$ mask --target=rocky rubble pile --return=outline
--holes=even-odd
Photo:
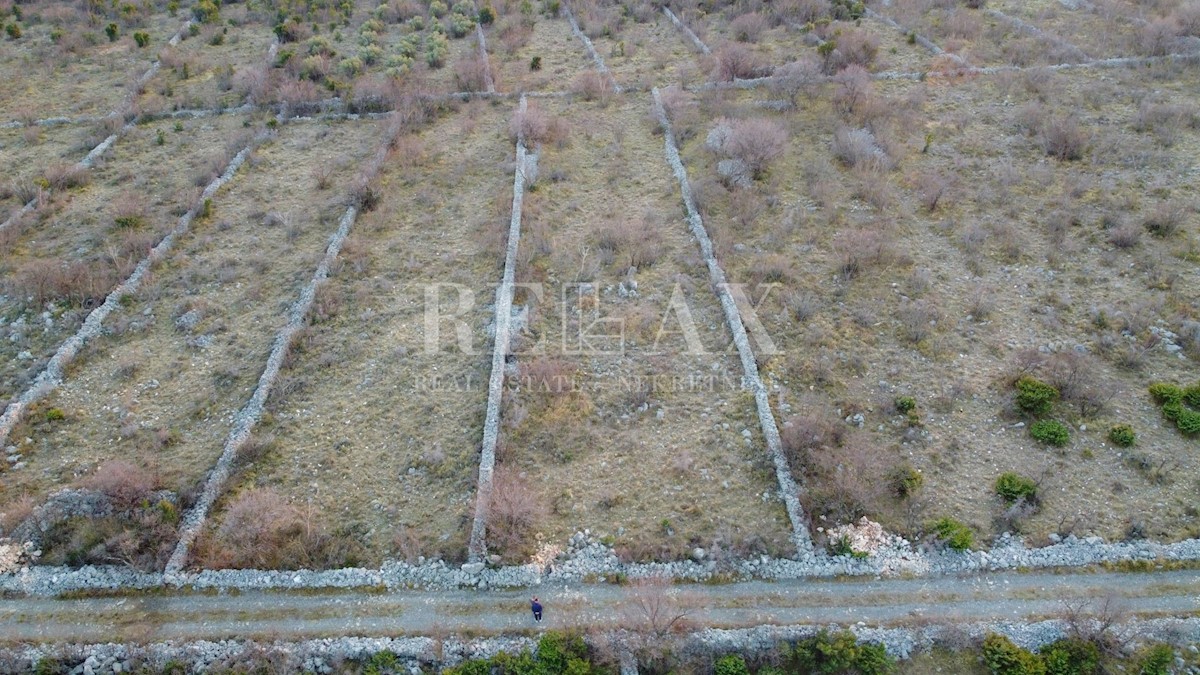
[[[189,672],[268,669],[277,672],[306,672],[324,675],[341,671],[348,662],[365,663],[385,651],[393,655],[396,672],[422,673],[432,668],[454,665],[468,659],[488,658],[502,651],[515,653],[536,648],[534,639],[522,637],[487,637],[468,641],[425,637],[379,638],[345,637],[288,642],[222,641],[165,642],[141,646],[114,644],[25,646],[0,649],[0,673],[32,672],[44,658],[63,664],[70,675],[94,675],[131,672],[145,665],[160,671],[169,663],[183,664]],[[891,655],[902,660],[941,644],[952,648],[994,632],[1004,634],[1023,648],[1034,649],[1067,636],[1070,628],[1063,620],[1028,623],[1003,622],[885,628],[862,625],[766,625],[743,629],[707,629],[688,635],[682,651],[692,657],[711,658],[732,652],[752,656],[769,652],[781,642],[809,638],[821,630],[837,631],[847,627],[860,641],[883,645]],[[1190,646],[1200,642],[1200,618],[1136,620],[1114,628],[1130,638],[1130,648],[1153,641]]]
[[[161,575],[136,572],[122,567],[85,567],[77,569],[25,565],[16,570],[0,574],[0,591],[45,596],[86,589],[146,588],[167,585],[197,589],[280,589],[385,587],[390,589],[511,588],[535,586],[545,582],[574,582],[611,577],[641,578],[657,576],[700,582],[719,576],[746,579],[785,579],[847,575],[869,576],[900,574],[933,575],[973,572],[1080,566],[1107,563],[1200,560],[1200,540],[1195,539],[1169,544],[1141,541],[1108,543],[1097,537],[1077,538],[1071,535],[1047,547],[1027,548],[1019,537],[1002,534],[991,550],[958,552],[917,546],[894,534],[877,538],[874,550],[864,558],[819,553],[808,561],[762,557],[720,564],[707,558],[702,548],[693,552],[693,559],[662,563],[621,563],[611,546],[589,533],[576,533],[558,558],[546,567],[536,564],[501,566],[481,562],[454,566],[439,560],[419,560],[414,564],[389,560],[379,569],[352,568],[321,571],[212,570]]]
[[[342,671],[347,662],[365,662],[384,652],[394,654],[397,672],[423,673],[423,668],[454,665],[468,659],[488,658],[502,651],[514,653],[533,648],[535,643],[530,638],[508,637],[483,638],[467,641],[452,639],[440,640],[428,637],[368,638],[345,637],[291,642],[278,641],[270,643],[234,640],[154,643],[146,646],[116,644],[70,645],[43,645],[0,650],[0,673],[33,672],[40,661],[47,659],[64,664],[71,675],[94,675],[131,672],[147,665],[157,672],[172,662],[185,665],[188,672],[253,672],[265,667],[273,672],[305,672],[323,675]]]

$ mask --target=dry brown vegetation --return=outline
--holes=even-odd
[[[601,74],[552,2],[497,2],[482,56],[470,20],[409,1],[316,7],[281,24],[274,61],[266,61],[277,15],[267,6],[233,2],[171,49],[165,44],[185,18],[151,5],[93,10],[36,0],[21,4],[23,37],[4,40],[0,61],[6,80],[0,132],[0,218],[32,201],[37,209],[0,233],[0,403],[18,396],[85,317],[175,224],[253,133],[278,126],[137,293],[123,302],[52,394],[9,437],[13,459],[0,463],[6,532],[63,486],[98,490],[116,505],[112,516],[65,521],[48,532],[47,561],[159,567],[174,540],[176,519],[219,453],[233,414],[247,401],[277,331],[349,203],[362,211],[287,358],[264,415],[194,552],[199,566],[323,567],[404,558],[464,559],[491,349],[492,304],[508,231],[516,137],[531,151],[517,269],[516,328],[505,383],[488,545],[507,562],[526,562],[585,528],[610,537],[623,560],[678,559],[703,546],[714,559],[789,553],[787,519],[709,275],[682,214],[646,88],[660,87],[706,228],[730,280],[743,284],[778,353],[755,334],[754,346],[812,527],[826,528],[867,516],[918,540],[941,515],[963,519],[982,539],[1010,528],[1040,544],[1050,532],[1172,539],[1200,534],[1194,442],[1165,421],[1145,390],[1152,381],[1196,382],[1200,355],[1199,204],[1187,181],[1200,150],[1200,74],[1187,60],[1150,62],[1133,68],[959,70],[971,66],[1042,66],[1116,56],[1195,53],[1200,14],[1195,2],[961,3],[902,0],[876,6],[904,29],[823,0],[703,4],[687,0],[670,6],[711,49],[705,55],[651,2],[574,1],[571,7],[612,74]],[[1065,422],[1072,437],[1060,448],[1035,442],[1011,391],[1018,375],[1037,376],[1060,391],[1048,417]],[[392,121],[273,121],[274,109],[178,120],[137,114],[285,102],[292,114],[398,111]],[[1002,471],[1021,471],[1040,483],[1038,506],[1002,503],[992,486]],[[489,72],[500,94],[535,92],[521,116],[511,96],[439,99],[439,93],[486,91]],[[75,163],[128,120],[137,120],[90,170]],[[1106,434],[1115,423],[1135,428],[1136,446],[1117,449]],[[650,634],[670,632],[670,617],[646,603]],[[38,127],[38,118],[86,114],[87,121]],[[443,309],[436,338],[427,332],[427,306]],[[161,68],[140,88],[133,83],[158,58]],[[924,487],[896,489],[915,470]],[[774,75],[756,88],[727,82]]]

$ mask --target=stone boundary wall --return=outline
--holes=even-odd
[[[680,185],[690,227],[709,270],[710,282],[719,298],[743,368],[745,385],[754,395],[759,419],[769,455],[774,466],[781,497],[784,502],[793,530],[792,538],[800,561],[811,559],[813,555],[813,546],[803,510],[798,498],[800,488],[795,481],[785,455],[774,415],[770,407],[769,394],[759,375],[757,361],[747,336],[739,310],[729,288],[724,271],[715,257],[713,247],[693,198],[687,174],[676,147],[672,129],[657,88],[653,92],[655,114],[664,131],[666,156]]]
[[[865,8],[866,16],[880,21],[906,35],[911,35],[916,43],[935,56],[947,56],[963,67],[971,67],[966,59],[957,54],[945,52],[941,47],[923,35],[907,28],[888,16],[884,15],[869,8]]]
[[[196,504],[182,518],[179,530],[179,540],[165,568],[167,576],[178,573],[187,562],[191,546],[206,520],[208,512],[221,493],[233,470],[233,464],[242,448],[251,437],[252,431],[261,419],[265,404],[296,334],[304,328],[307,315],[319,288],[327,278],[329,271],[354,223],[358,212],[356,206],[349,206],[340,220],[338,228],[331,238],[324,256],[310,280],[290,309],[288,323],[277,333],[266,366],[250,399],[235,416],[232,430]]]
[[[603,59],[595,49],[593,43],[587,35],[582,32],[572,12],[568,3],[564,1],[561,4],[561,10],[566,16],[571,26],[573,34],[582,42],[594,62],[596,69],[610,81],[614,92],[619,94],[623,91],[622,87],[616,82],[615,78],[608,69]]]
[[[479,466],[474,516],[468,546],[469,563],[478,564],[487,553],[486,527],[490,510],[490,500],[498,439],[506,359],[509,350],[515,275],[520,237],[527,154],[524,136],[518,123],[512,202],[503,276],[496,293],[495,310],[495,332]],[[516,115],[525,115],[527,108],[527,100],[522,96]]]
[[[156,59],[147,71],[139,77],[134,88],[129,95],[125,97],[120,107],[101,119],[124,118],[132,107],[136,97],[144,85],[159,69],[161,65],[161,59]],[[90,168],[96,160],[106,152],[119,138],[133,127],[133,122],[128,122],[117,131],[105,138],[80,161],[75,166],[81,169]],[[21,208],[0,224],[0,233],[6,229],[37,207],[38,198],[36,197]],[[172,47],[178,44],[183,34],[192,23],[188,19],[173,36],[168,43]],[[4,441],[3,436],[4,432],[0,429],[0,446]]]
[[[481,25],[476,21],[476,33],[478,45],[479,56],[484,68],[484,74],[487,94],[492,95],[496,95],[496,90],[489,57],[487,49],[485,35]]]
[[[706,55],[712,54],[710,48],[684,23],[672,12],[670,8],[664,5],[663,11],[676,27],[687,36],[698,51]]]
[[[151,268],[169,254],[176,240],[188,231],[194,218],[219,189],[232,179],[251,151],[270,136],[269,130],[257,135],[230,160],[222,174],[208,184],[192,206],[179,220],[175,228],[156,244],[130,275],[107,295],[105,301],[90,313],[77,333],[63,343],[29,387],[0,414],[0,447],[4,446],[10,434],[27,408],[47,395],[61,384],[66,369],[87,341],[98,335],[106,318],[119,307],[122,296],[135,294]],[[130,122],[91,151],[77,166],[86,168],[115,142],[119,136],[132,127],[136,122]],[[34,208],[36,198],[0,226],[0,232],[16,219]],[[173,45],[192,22],[187,21],[173,39]],[[269,54],[274,54],[278,44],[277,39],[272,42]],[[279,119],[283,119],[285,111],[280,110]]]
[[[1085,52],[1073,44],[1058,36],[1047,33],[1039,28],[1020,19],[993,8],[985,8],[985,12],[992,17],[1008,23],[1023,32],[1037,38],[1045,39],[1078,56],[1080,61],[1092,60]]]
[[[41,659],[55,660],[69,668],[70,675],[91,675],[137,671],[138,666],[149,665],[157,672],[171,662],[183,665],[190,672],[205,672],[237,663],[245,668],[270,662],[283,671],[325,673],[350,660],[363,662],[384,651],[393,653],[401,669],[411,672],[436,672],[469,659],[489,658],[503,651],[511,654],[536,650],[537,642],[532,636],[499,635],[487,637],[336,637],[293,641],[207,640],[157,642],[144,645],[109,643],[38,645],[14,645],[0,649],[0,660],[13,672],[32,672]],[[733,652],[750,658],[771,654],[781,642],[803,640],[823,630],[848,630],[861,642],[882,645],[892,657],[903,661],[942,645],[960,648],[993,632],[1005,635],[1021,648],[1033,650],[1071,635],[1071,626],[1061,620],[1003,622],[935,623],[924,625],[885,627],[861,623],[850,625],[764,625],[734,629],[703,629],[680,636],[679,653],[692,659],[714,659]],[[1137,646],[1159,641],[1183,649],[1200,642],[1200,618],[1137,618],[1115,624],[1109,629]],[[638,663],[627,647],[631,635],[620,630],[605,634],[602,641],[621,650],[618,655],[620,675],[636,675]],[[1084,622],[1094,630],[1100,627],[1094,618]]]
[[[27,408],[50,393],[62,382],[66,369],[87,342],[100,334],[107,317],[121,306],[123,296],[136,294],[152,267],[169,255],[177,239],[187,233],[193,221],[204,205],[222,187],[232,179],[253,148],[266,138],[269,134],[260,134],[230,160],[222,174],[209,183],[193,205],[179,220],[175,228],[156,244],[129,276],[109,293],[103,303],[91,311],[77,333],[62,344],[28,389],[7,406],[0,418],[0,447],[6,443],[9,435]]]

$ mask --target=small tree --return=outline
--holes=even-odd
[[[984,662],[994,675],[1045,675],[1046,669],[1044,661],[1037,655],[1016,645],[1008,638],[1000,634],[992,633],[985,638],[982,646]]]
[[[787,132],[779,123],[763,118],[753,118],[734,121],[731,125],[731,131],[724,144],[723,150],[730,156],[743,162],[751,172],[755,179],[761,178],[765,173],[770,163],[780,156],[786,147],[788,136]]]
[[[806,55],[799,60],[791,62],[777,68],[773,74],[771,88],[776,94],[784,96],[793,108],[797,107],[799,95],[811,93],[823,79],[820,63],[813,57]]]
[[[1051,411],[1053,404],[1059,399],[1059,391],[1050,385],[1030,376],[1024,376],[1016,381],[1015,385],[1017,392],[1015,400],[1017,407],[1026,413],[1035,416],[1044,415]]]
[[[1020,499],[1032,500],[1036,499],[1037,485],[1033,480],[1012,472],[1006,472],[999,477],[995,484],[996,493],[1007,502],[1014,502]]]

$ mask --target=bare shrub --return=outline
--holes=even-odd
[[[77,306],[87,306],[104,297],[116,282],[114,271],[106,265],[79,261],[64,263],[48,260],[35,260],[24,264],[15,271],[5,286],[13,296],[39,305],[54,301],[65,301]]]
[[[1042,121],[1039,126],[1038,133],[1038,141],[1043,151],[1048,155],[1063,161],[1072,161],[1082,159],[1088,143],[1087,135],[1080,127],[1076,118],[1072,115],[1056,115]]]
[[[772,18],[779,22],[790,22],[803,25],[815,22],[830,15],[830,3],[826,0],[778,0],[771,3]]]
[[[917,180],[917,188],[922,206],[930,213],[936,211],[938,207],[944,203],[944,199],[951,186],[951,179],[939,172],[922,173]]]
[[[804,55],[798,60],[782,65],[774,71],[770,87],[773,92],[786,98],[791,106],[795,108],[801,95],[811,95],[824,79],[819,61],[811,55]]]
[[[824,49],[824,69],[826,73],[831,74],[836,73],[850,66],[869,67],[874,60],[878,52],[878,37],[874,34],[865,30],[854,28],[838,31],[827,43],[833,47]]]
[[[237,70],[231,81],[231,89],[245,101],[256,104],[262,103],[267,100],[271,82],[268,66],[256,66]]]
[[[630,267],[642,268],[653,264],[659,256],[661,245],[659,230],[652,221],[652,214],[644,214],[640,217],[607,222],[599,228],[597,236],[597,248],[602,260],[608,264],[615,264],[621,272]]]
[[[118,508],[128,508],[140,502],[151,494],[156,488],[158,481],[151,470],[124,460],[111,460],[99,466],[93,474],[82,481],[84,487],[100,492],[108,496]]]
[[[523,135],[526,144],[531,146],[540,143],[552,142],[560,146],[565,143],[569,131],[565,121],[560,118],[550,116],[535,105],[533,101],[528,101],[525,113],[518,112],[510,123],[510,134],[514,142],[519,134]]]
[[[878,229],[855,228],[840,231],[835,235],[833,246],[839,260],[838,274],[846,281],[854,279],[865,270],[887,261],[892,257],[891,243],[889,237]]]
[[[585,100],[606,102],[611,98],[613,91],[608,76],[595,70],[585,70],[572,80],[570,90]]]
[[[1165,201],[1157,204],[1152,211],[1143,221],[1144,228],[1151,234],[1157,237],[1170,237],[1177,233],[1185,220],[1185,209],[1178,201]]]
[[[780,432],[784,449],[796,467],[808,461],[810,452],[839,446],[843,443],[847,429],[842,421],[831,415],[823,415],[813,412],[790,417],[784,424]]]
[[[834,107],[841,115],[854,116],[866,118],[876,105],[873,79],[867,70],[857,65],[852,65],[837,73],[833,79],[837,86],[832,97]]]
[[[668,577],[653,576],[639,579],[631,583],[626,602],[622,603],[621,615],[623,628],[660,639],[672,633],[684,631],[688,626],[686,619],[689,613],[679,600],[672,580]]]
[[[755,12],[750,12],[739,16],[730,22],[729,28],[733,38],[739,42],[753,43],[758,41],[762,34],[767,28],[767,21],[762,15]]]
[[[1118,248],[1124,249],[1133,248],[1139,244],[1142,232],[1142,229],[1132,224],[1124,224],[1114,228],[1109,231],[1108,238],[1109,243]]]
[[[515,54],[527,44],[533,33],[533,24],[515,16],[506,16],[498,23],[495,33],[502,53],[509,56]]]
[[[398,82],[390,78],[364,76],[355,80],[353,84],[353,95],[348,107],[349,111],[359,113],[384,113],[396,109],[403,95],[402,91]],[[395,135],[396,130],[393,125],[398,119],[394,117],[389,122],[389,134]]]
[[[24,494],[6,503],[0,513],[0,533],[10,533],[31,515],[36,504],[34,498],[28,494]]]
[[[714,55],[715,65],[712,74],[712,78],[717,81],[729,82],[738,79],[750,79],[765,76],[770,70],[757,55],[742,44],[730,43],[719,48]]]
[[[1173,14],[1174,21],[1177,21],[1180,27],[1180,34],[1193,37],[1200,37],[1200,2],[1194,0],[1181,4]]]
[[[1183,28],[1174,17],[1154,19],[1142,26],[1138,31],[1136,41],[1138,52],[1148,56],[1165,56],[1175,51]]]
[[[848,167],[876,171],[886,171],[891,169],[893,164],[886,152],[878,143],[873,133],[865,127],[854,129],[840,126],[835,132],[832,147],[833,153],[836,158]]]
[[[201,541],[195,550],[195,556],[202,565],[212,568],[296,569],[301,568],[319,569],[355,564],[362,547],[349,536],[330,534],[314,507],[293,504],[271,488],[252,488],[243,491],[232,498],[218,526]]]
[[[318,190],[326,190],[332,185],[333,177],[337,168],[332,162],[323,162],[313,166],[311,173],[315,184]]]
[[[488,90],[488,76],[491,71],[489,61],[477,53],[473,53],[460,59],[455,63],[454,70],[455,85],[459,91],[476,92],[483,92]]]
[[[64,190],[82,187],[90,183],[90,172],[87,168],[74,164],[56,164],[47,168],[44,173],[44,178],[48,186],[54,190]]]
[[[575,387],[576,365],[565,360],[548,357],[537,357],[522,364],[520,371],[520,384],[523,390],[541,394],[546,394],[558,396],[570,393]]]
[[[984,321],[995,311],[995,294],[994,290],[986,286],[980,285],[972,291],[967,309],[970,316],[974,321]]]
[[[742,161],[756,179],[763,177],[770,163],[780,156],[787,147],[788,135],[786,129],[779,123],[764,117],[730,121],[730,132],[721,149],[731,157]]]
[[[317,102],[324,98],[322,91],[316,83],[308,80],[287,80],[276,89],[276,100],[292,108],[299,107]]]
[[[1159,143],[1166,147],[1171,147],[1176,143],[1183,129],[1200,129],[1200,108],[1192,104],[1172,104],[1143,101],[1133,122],[1134,129],[1140,132],[1152,132]]]
[[[1049,383],[1059,390],[1061,399],[1065,403],[1075,407],[1080,417],[1087,419],[1095,417],[1102,411],[1115,392],[1102,381],[1098,366],[1090,355],[1070,351],[1053,354],[1047,361],[1045,366],[1046,378]]]
[[[489,504],[490,513],[487,528],[487,540],[489,546],[511,560],[524,558],[531,552],[532,532],[546,515],[545,507],[524,479],[512,470],[501,467],[493,475]]]
[[[935,304],[922,300],[912,302],[906,302],[896,309],[896,315],[902,337],[911,344],[917,344],[927,339],[932,333],[937,322],[940,318],[940,312]]]
[[[871,445],[865,438],[850,434],[842,445],[808,453],[807,461],[803,466],[807,489],[804,496],[807,512],[815,522],[838,524],[851,523],[864,516],[878,518],[880,509],[890,497],[890,482],[886,479],[896,463],[884,457],[881,449]]]

